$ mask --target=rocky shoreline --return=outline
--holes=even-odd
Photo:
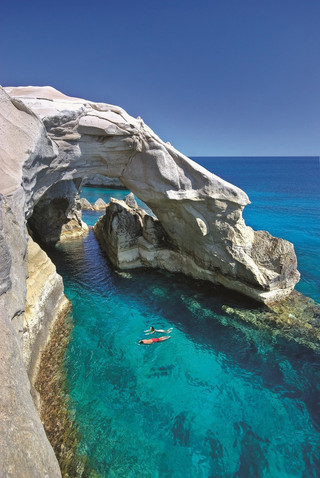
[[[89,467],[86,455],[82,455],[78,453],[79,436],[79,432],[72,416],[68,394],[68,387],[66,377],[66,372],[64,366],[64,356],[69,343],[73,327],[72,318],[70,311],[66,314],[60,314],[52,330],[51,337],[41,356],[39,371],[36,378],[35,387],[40,397],[40,408],[39,413],[48,438],[58,460],[63,478],[84,478],[86,477],[95,478],[99,476]]]
[[[150,252],[148,243],[154,239],[154,226],[149,218],[138,244],[148,260],[167,261],[173,253],[176,257],[179,270],[197,279],[205,279],[214,285],[219,284],[265,303],[279,300],[289,295],[299,279],[293,245],[264,231],[255,231],[246,225],[242,217],[243,208],[250,202],[245,192],[209,172],[160,139],[140,118],[134,118],[117,106],[69,97],[50,87],[9,87],[0,89],[0,140],[1,144],[0,183],[0,326],[1,333],[0,374],[4,385],[0,390],[1,413],[0,418],[0,475],[6,478],[59,478],[61,474],[58,463],[36,410],[37,398],[33,385],[41,355],[55,322],[66,305],[62,280],[46,255],[29,237],[28,228],[45,243],[54,243],[84,234],[88,231],[81,219],[79,192],[84,178],[100,174],[119,181],[152,209],[170,244],[170,251],[158,251],[158,243]],[[40,378],[39,387],[43,386],[45,380]]]

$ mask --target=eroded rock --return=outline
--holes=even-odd
[[[50,188],[47,191],[34,207],[32,216],[29,219],[29,224],[41,241],[45,243],[49,243],[53,244],[86,234],[89,230],[87,225],[82,221],[81,204],[77,185],[72,179],[68,181],[62,181],[55,184]]]
[[[189,271],[196,278],[201,277],[241,292],[265,303],[279,299],[289,294],[299,279],[293,247],[287,242],[253,230],[245,225],[241,212],[249,202],[247,195],[241,190],[212,174],[180,153],[168,143],[164,143],[141,119],[131,118],[122,108],[101,103],[93,103],[83,99],[68,97],[51,88],[19,87],[6,89],[14,98],[28,107],[42,119],[57,155],[46,174],[47,180],[52,183],[62,179],[101,174],[111,178],[116,178],[151,208],[185,262],[192,265]],[[37,182],[33,191],[33,197],[38,198]],[[265,254],[256,253],[262,244]],[[272,259],[267,257],[268,251],[272,251]]]
[[[103,199],[99,198],[95,201],[95,202],[93,206],[93,209],[97,211],[101,210],[105,210],[105,209],[107,205]]]
[[[81,198],[80,200],[81,208],[84,210],[94,210],[93,205],[85,198]]]

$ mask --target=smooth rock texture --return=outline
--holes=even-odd
[[[45,163],[54,157],[54,148],[47,136],[42,122],[20,102],[12,100],[0,88],[0,156],[0,229],[1,253],[0,271],[1,283],[0,306],[0,375],[1,379],[0,396],[0,476],[6,478],[53,478],[61,476],[58,463],[46,436],[31,395],[32,386],[29,380],[23,358],[23,333],[26,292],[28,237],[26,226],[27,197],[30,197],[34,176],[29,172],[29,181],[25,180],[24,167],[42,158],[43,162],[38,164],[37,168],[45,168]]]

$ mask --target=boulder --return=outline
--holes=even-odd
[[[158,219],[146,213],[143,209],[138,207],[133,196],[127,196],[125,201],[118,200],[111,198],[110,202],[107,206],[105,215],[98,221],[94,227],[94,231],[99,242],[109,259],[116,268],[123,269],[131,269],[139,267],[149,267],[165,269],[171,271],[181,271],[183,259],[175,250],[173,245]],[[170,261],[166,261],[170,255]],[[129,201],[133,206],[128,205]]]
[[[131,208],[136,209],[138,208],[138,206],[133,193],[129,193],[124,199],[125,203]]]
[[[105,210],[105,209],[107,205],[103,199],[99,198],[95,201],[95,202],[93,206],[93,209],[97,211],[104,210]]]
[[[138,240],[142,235],[142,221],[141,216],[124,202],[111,198],[109,205],[107,206],[105,215],[99,219],[94,228],[94,230],[101,245],[102,249],[104,249],[114,266],[126,269],[135,268],[142,265],[139,255],[138,248]]]
[[[82,210],[92,210],[94,209],[91,203],[85,198],[80,198],[80,202]]]

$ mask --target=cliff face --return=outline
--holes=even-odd
[[[0,415],[0,476],[29,478],[61,476],[58,465],[32,401],[27,371],[33,377],[38,357],[59,309],[65,305],[61,281],[47,258],[30,239],[28,248],[27,219],[35,231],[46,241],[57,240],[85,230],[77,203],[76,197],[82,178],[98,174],[118,179],[151,208],[156,215],[172,250],[178,254],[182,264],[192,264],[192,268],[180,270],[239,291],[265,302],[285,296],[292,290],[299,277],[292,245],[260,231],[256,232],[246,226],[242,218],[242,209],[250,201],[244,192],[210,173],[161,140],[142,120],[133,118],[119,107],[68,97],[50,87],[36,87],[0,89],[0,317],[1,325],[0,372],[4,385],[0,390],[0,401],[2,408]],[[156,227],[147,218],[142,239],[152,242]]]
[[[23,325],[23,357],[26,369],[32,385],[36,379],[37,367],[40,354],[46,344],[49,332],[52,326],[53,318],[57,317],[62,313],[69,308],[69,302],[64,293],[63,282],[61,276],[57,274],[56,268],[47,255],[33,239],[29,236],[28,243],[28,250],[27,261],[28,267],[27,288],[25,310]]]
[[[23,359],[23,334],[26,293],[26,279],[28,274],[27,259],[26,203],[27,189],[22,186],[23,178],[23,165],[31,159],[41,158],[45,161],[54,154],[41,121],[23,106],[14,104],[3,91],[0,91],[0,142],[1,146],[0,203],[0,235],[1,249],[0,276],[1,280],[0,313],[1,346],[0,351],[0,374],[1,378],[0,397],[1,410],[0,417],[0,475],[4,477],[61,477],[58,463],[44,432],[42,424],[36,411],[31,395],[31,387]]]

